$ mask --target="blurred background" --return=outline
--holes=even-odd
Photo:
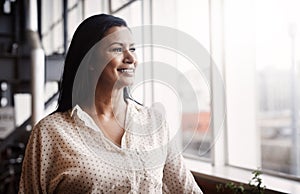
[[[132,95],[146,106],[158,101],[165,104],[170,125],[182,135],[183,156],[215,165],[219,164],[250,170],[260,169],[265,173],[287,179],[300,180],[300,123],[299,119],[300,61],[300,1],[294,0],[139,0],[0,0],[0,173],[0,193],[17,193],[18,181],[27,140],[33,125],[55,109],[58,96],[58,88],[65,56],[74,31],[81,21],[94,14],[106,13],[121,17],[133,28],[148,25],[166,26],[177,30],[191,37],[209,53],[218,69],[209,69],[211,77],[204,77],[193,60],[170,49],[151,46],[138,48],[139,68],[143,78],[154,78],[159,75],[171,76],[155,63],[148,63],[154,61],[168,64],[178,70],[183,77],[174,77],[178,84],[174,92],[166,86],[151,81],[134,90]],[[221,75],[225,94],[222,104],[216,102],[219,85],[214,81],[215,70]],[[218,112],[226,112],[221,126],[215,122]],[[191,92],[181,85],[183,78],[188,80],[193,89]],[[190,95],[196,95],[197,101],[189,100]],[[181,107],[183,101],[187,103],[186,107]]]

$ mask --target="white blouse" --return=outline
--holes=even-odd
[[[98,127],[90,116],[77,105],[72,110],[62,113],[55,113],[46,117],[35,126],[32,132],[26,149],[19,189],[19,193],[61,193],[65,194],[86,193],[192,193],[202,193],[189,170],[185,167],[182,156],[169,136],[169,132],[165,120],[162,115],[152,109],[137,105],[136,103],[130,101],[127,108],[126,117],[125,131],[121,141],[121,146],[117,146],[108,139]]]

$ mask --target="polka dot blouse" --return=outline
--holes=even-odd
[[[65,194],[88,193],[194,193],[202,193],[189,170],[184,166],[183,159],[175,145],[174,141],[169,139],[169,132],[165,120],[161,115],[149,108],[143,107],[131,102],[127,106],[125,131],[121,141],[121,146],[117,146],[108,139],[95,123],[91,117],[77,105],[72,110],[62,113],[55,113],[46,117],[37,124],[32,131],[26,150],[25,157],[23,162],[22,173],[20,182],[19,193],[33,194],[36,193],[61,193]]]

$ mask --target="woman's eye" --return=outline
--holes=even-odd
[[[123,49],[121,48],[113,48],[112,51],[116,53],[119,53],[123,51]]]
[[[128,49],[132,52],[135,52],[136,48],[133,47],[133,48]]]

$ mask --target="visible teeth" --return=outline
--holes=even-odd
[[[119,71],[123,73],[124,72],[131,73],[135,70],[131,69],[120,69]]]

